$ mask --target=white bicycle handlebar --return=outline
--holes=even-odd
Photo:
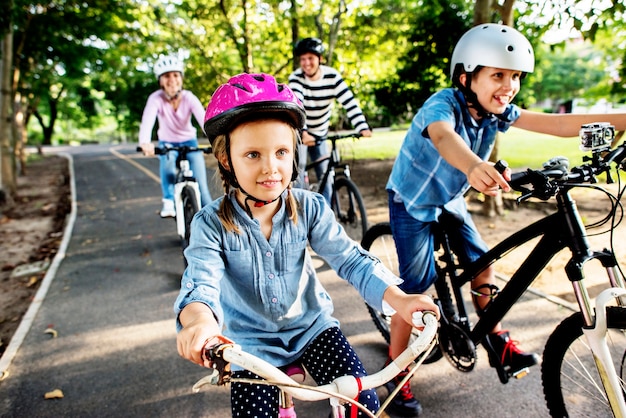
[[[222,358],[225,362],[239,366],[263,378],[270,384],[281,387],[283,391],[298,399],[309,401],[325,400],[331,398],[354,399],[361,391],[378,387],[391,380],[404,370],[421,354],[434,346],[438,327],[438,322],[435,314],[431,312],[418,313],[414,314],[414,326],[424,328],[419,335],[407,348],[404,352],[388,365],[377,373],[359,378],[352,376],[342,376],[328,384],[320,386],[301,385],[279,369],[265,361],[251,354],[244,352],[238,344],[221,344],[213,353]],[[192,387],[196,393],[201,386],[208,384],[217,385],[221,381],[218,371],[214,369],[212,374],[200,380]]]

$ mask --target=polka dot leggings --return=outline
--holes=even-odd
[[[329,383],[336,378],[344,375],[363,376],[367,374],[362,363],[349,343],[339,328],[335,327],[327,330],[313,340],[302,356],[299,361],[318,385],[323,385]],[[278,417],[279,390],[275,386],[259,385],[254,385],[243,383],[231,383],[231,403],[232,417],[252,417],[256,418],[269,417],[274,418]],[[361,391],[358,401],[371,411],[376,412],[380,405],[375,389]],[[233,373],[233,377],[244,378],[260,378],[249,371],[238,371]],[[347,406],[347,416],[350,416],[350,406]],[[358,416],[362,416],[360,410]]]

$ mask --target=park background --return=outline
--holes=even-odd
[[[5,11],[0,17],[2,65],[0,69],[0,205],[13,203],[18,178],[28,165],[27,146],[136,142],[141,113],[148,95],[159,87],[151,68],[161,54],[179,54],[186,62],[184,85],[207,104],[214,89],[233,75],[243,72],[266,72],[283,81],[298,64],[293,55],[293,46],[301,37],[318,37],[324,42],[324,62],[338,69],[355,93],[373,130],[398,129],[402,132],[426,98],[439,89],[449,86],[449,58],[456,42],[467,29],[479,23],[498,22],[516,27],[530,39],[536,51],[536,70],[526,78],[515,102],[527,108],[549,112],[612,112],[624,107],[626,25],[624,0],[446,0],[229,0],[66,0],[44,3],[21,0],[7,0]],[[341,108],[335,110],[332,129],[349,129]]]

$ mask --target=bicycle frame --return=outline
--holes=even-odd
[[[316,143],[320,144],[324,141],[330,141],[332,145],[331,151],[329,155],[308,164],[305,169],[310,170],[328,161],[328,166],[312,189],[320,193],[325,194],[330,184],[330,196],[326,196],[337,219],[352,239],[360,241],[368,227],[366,209],[363,199],[357,186],[350,178],[350,170],[348,164],[341,164],[337,141],[346,138],[359,138],[361,134],[351,133],[344,135],[336,135],[325,138],[316,137]]]
[[[450,275],[453,288],[458,288],[470,281],[491,264],[503,257],[511,251],[537,237],[542,236],[528,256],[501,290],[497,297],[486,307],[469,335],[474,343],[479,343],[507,313],[556,254],[564,248],[569,248],[572,252],[572,258],[567,262],[566,275],[573,285],[575,295],[587,326],[593,326],[593,314],[588,293],[583,281],[584,277],[583,265],[591,260],[599,260],[607,270],[612,287],[624,287],[623,280],[617,271],[617,261],[610,251],[592,252],[585,236],[585,230],[573,200],[566,189],[557,196],[558,208],[556,212],[520,230],[502,241],[474,262],[467,266],[460,275]],[[465,305],[462,298],[456,301],[459,306]]]
[[[592,352],[599,376],[610,406],[616,416],[626,416],[626,404],[620,380],[607,344],[607,326],[606,311],[608,303],[612,301],[623,307],[623,298],[626,294],[626,287],[614,253],[608,250],[592,251],[587,241],[585,228],[574,201],[569,192],[573,186],[565,186],[556,192],[557,211],[522,229],[500,242],[477,260],[467,265],[459,266],[464,270],[457,276],[457,265],[454,261],[444,225],[440,223],[439,240],[444,249],[445,265],[443,269],[451,281],[457,308],[460,318],[459,324],[466,330],[472,342],[477,346],[503,318],[555,255],[568,247],[572,255],[565,267],[566,276],[570,280],[583,321],[582,331]],[[498,294],[483,310],[474,326],[470,326],[464,301],[460,290],[463,285],[469,282],[490,265],[518,247],[540,237],[531,251]],[[604,290],[596,299],[596,307],[592,305],[585,283],[584,265],[591,260],[599,261],[607,273],[609,288]],[[505,384],[507,379],[503,377],[499,371],[500,380]]]
[[[613,148],[594,148],[592,157],[584,157],[583,161],[591,162],[570,169],[568,163],[560,157],[548,161],[541,170],[530,170],[512,175],[509,183],[513,189],[523,193],[518,202],[534,197],[546,201],[554,197],[557,211],[529,225],[501,241],[476,260],[468,264],[458,262],[449,239],[458,223],[455,217],[444,213],[433,227],[437,261],[437,278],[435,285],[442,315],[440,352],[427,361],[437,361],[444,353],[457,369],[466,372],[473,370],[476,359],[476,345],[483,343],[489,355],[490,365],[496,368],[501,383],[507,383],[510,377],[522,377],[529,368],[518,370],[502,365],[487,336],[517,302],[552,259],[564,249],[569,249],[571,256],[564,268],[578,305],[576,312],[563,320],[549,336],[544,349],[541,375],[546,403],[551,414],[564,417],[568,410],[596,415],[605,408],[617,416],[626,416],[624,381],[623,376],[626,371],[626,287],[623,273],[614,253],[609,249],[594,251],[590,249],[586,229],[570,191],[597,182],[596,175],[606,173],[608,184],[612,182],[610,167],[615,162],[617,172],[626,170],[626,143]],[[518,247],[532,244],[531,250],[507,282],[478,314],[476,323],[472,326],[465,304],[462,287],[496,262]],[[390,224],[382,223],[373,226],[363,240],[363,247],[374,252],[392,266],[397,263]],[[597,261],[607,274],[607,288],[596,297],[594,307],[585,279],[585,269],[590,261]],[[626,186],[620,185],[616,196],[599,187],[612,201],[611,211],[598,225],[611,221],[611,230],[615,227],[621,198],[626,190]],[[389,341],[389,317],[367,306],[379,332]]]
[[[180,237],[183,250],[188,246],[189,234],[188,228],[195,213],[199,210],[201,203],[201,194],[199,185],[191,168],[191,164],[187,156],[189,153],[196,152],[211,153],[212,149],[186,146],[175,147],[168,146],[164,147],[155,147],[154,151],[156,155],[166,155],[170,152],[176,152],[174,191],[175,218],[177,234]],[[142,153],[142,148],[137,146],[136,150]]]
[[[200,202],[201,198],[200,191],[198,184],[194,177],[191,169],[189,160],[181,157],[181,153],[179,153],[177,164],[177,170],[176,181],[174,187],[174,197],[176,212],[178,214],[183,214],[184,212],[183,206],[182,191],[185,187],[191,187],[195,194],[196,198],[196,202]],[[176,216],[176,226],[179,237],[185,238],[186,228],[184,216]]]
[[[201,387],[207,384],[222,385],[232,381],[279,386],[282,390],[297,399],[309,401],[329,400],[335,417],[343,417],[344,409],[342,404],[348,402],[354,404],[371,417],[377,417],[384,412],[384,404],[376,415],[367,410],[364,406],[355,401],[360,391],[378,387],[389,381],[410,365],[420,354],[429,352],[435,346],[438,322],[433,312],[424,312],[423,317],[417,318],[414,314],[414,326],[419,327],[424,327],[419,336],[407,348],[403,353],[387,366],[377,373],[359,378],[350,375],[339,377],[329,384],[318,386],[311,386],[298,383],[281,370],[253,355],[244,352],[241,347],[225,339],[223,344],[204,349],[207,357],[215,361],[216,367],[210,375],[197,382],[193,387],[194,392],[198,392]],[[228,364],[234,364],[252,372],[266,380],[250,379],[231,379]],[[414,373],[423,360],[423,357],[410,371]]]
[[[337,168],[342,168],[340,163],[341,161],[339,152],[336,144],[339,139],[350,138],[357,138],[361,136],[357,134],[350,134],[346,135],[341,135],[324,138],[320,138],[316,137],[316,144],[320,144],[324,141],[331,141],[331,152],[328,156],[321,158],[306,165],[306,171],[312,169],[325,162],[328,162],[328,166],[321,179],[318,179],[317,183],[319,193],[325,188],[329,181],[333,182],[336,176],[344,176],[350,178],[349,165],[344,165],[342,171],[337,171]]]

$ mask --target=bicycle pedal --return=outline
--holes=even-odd
[[[529,369],[527,366],[526,368],[524,368],[512,373],[511,376],[515,378],[516,379],[520,379],[528,375],[530,370]]]

